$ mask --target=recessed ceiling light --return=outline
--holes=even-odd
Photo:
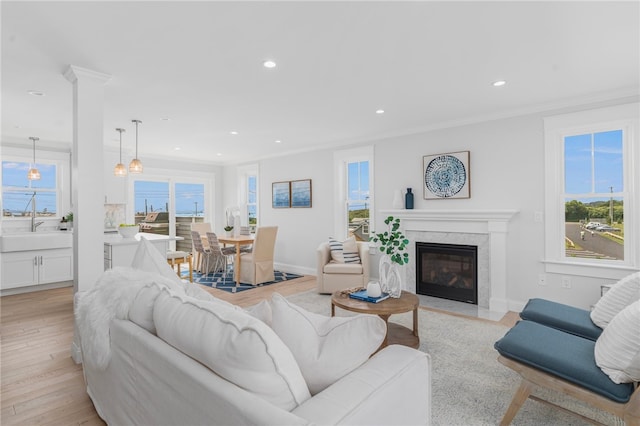
[[[167,117],[164,117],[159,120],[163,121],[167,121],[167,122],[171,120],[171,119]]]
[[[263,62],[263,66],[266,68],[274,68],[276,67],[276,63],[272,60],[267,60]]]
[[[222,153],[218,153],[215,155],[219,156],[222,156]]]
[[[281,140],[275,140],[274,142],[278,144],[282,142]]]
[[[40,97],[45,96],[45,93],[40,91],[31,90],[27,92],[29,93],[28,94],[35,96],[39,96]]]
[[[383,109],[379,109],[375,111],[377,115],[378,114],[384,114],[385,111]]]
[[[230,134],[233,135],[238,135],[238,132],[236,131],[230,131]]]
[[[179,147],[175,147],[174,149],[175,151],[179,151],[182,149]]]
[[[506,82],[505,80],[498,80],[494,82],[491,84],[495,87],[505,86]]]

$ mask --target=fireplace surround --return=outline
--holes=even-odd
[[[518,210],[431,210],[415,209],[413,210],[380,210],[383,217],[392,216],[401,219],[401,229],[409,240],[409,262],[403,269],[406,290],[416,293],[416,271],[415,242],[473,245],[477,247],[477,278],[478,306],[497,312],[508,312],[508,306],[506,293],[507,269],[507,238],[509,223]]]

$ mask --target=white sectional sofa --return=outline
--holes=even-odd
[[[265,301],[252,311],[247,311],[215,298],[191,284],[171,282],[168,275],[118,268],[107,272],[92,291],[78,297],[76,316],[78,321],[87,390],[100,416],[110,425],[285,425],[293,424],[408,425],[429,424],[431,415],[430,360],[428,354],[403,346],[389,346],[370,357],[382,337],[378,317],[365,315],[347,318],[328,318],[309,313],[278,296],[268,305]],[[299,323],[304,339],[296,339],[289,329],[279,337],[278,330],[292,322]]]

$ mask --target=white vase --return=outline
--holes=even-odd
[[[390,256],[385,254],[381,257],[379,267],[379,274],[381,286],[383,292],[389,293],[390,297],[399,298],[402,291],[402,284],[400,270],[400,265],[394,262],[392,262]]]
[[[404,202],[401,190],[395,190],[394,192],[394,196],[392,204],[392,208],[395,209],[403,209],[404,207]]]
[[[367,296],[371,297],[376,298],[380,297],[382,294],[380,283],[376,281],[370,281],[367,285],[366,290]]]

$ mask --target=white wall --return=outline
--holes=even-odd
[[[544,272],[544,223],[534,222],[534,212],[544,212],[544,147],[543,116],[569,111],[553,111],[438,130],[412,135],[373,141],[375,148],[375,189],[376,211],[391,209],[394,189],[414,188],[416,209],[515,209],[519,212],[510,223],[508,236],[507,295],[510,309],[519,311],[529,298],[542,297],[587,309],[600,297],[600,285],[616,281],[578,276],[571,276],[572,289],[560,287],[560,276],[547,273],[545,286],[538,285],[538,275]],[[280,226],[276,248],[276,264],[289,271],[307,271],[315,273],[315,247],[333,233],[333,211],[335,204],[333,189],[333,150],[323,150],[260,161],[260,223],[264,225],[276,225]],[[470,150],[471,198],[454,200],[424,200],[422,193],[422,165],[423,155]],[[309,209],[271,209],[271,182],[308,178],[313,179],[313,207]],[[375,229],[382,226],[383,218],[378,214]],[[225,174],[234,175],[233,168],[227,168]],[[377,264],[374,260],[372,275],[376,275]]]

